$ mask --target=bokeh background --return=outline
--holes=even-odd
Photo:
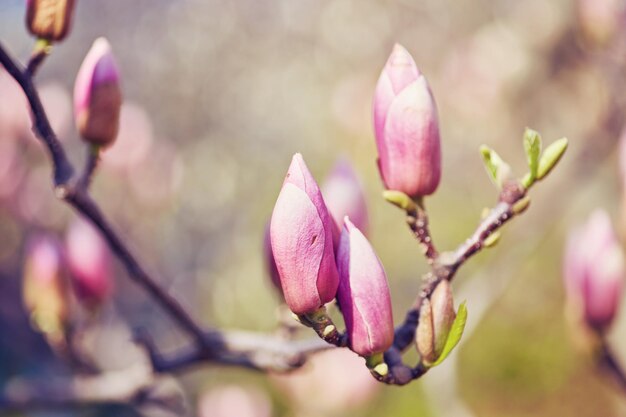
[[[430,83],[439,108],[444,163],[443,179],[437,194],[427,200],[433,237],[440,248],[454,248],[472,232],[483,208],[494,204],[496,193],[483,169],[477,147],[484,143],[496,149],[520,175],[526,171],[521,139],[526,125],[541,132],[546,143],[566,135],[572,144],[561,166],[533,191],[530,210],[505,228],[499,245],[478,255],[461,270],[454,284],[457,302],[467,298],[469,313],[468,333],[452,357],[421,380],[401,388],[371,384],[364,367],[352,366],[353,357],[326,353],[305,368],[304,375],[284,378],[209,366],[179,376],[190,409],[201,416],[510,416],[617,416],[626,414],[624,395],[595,370],[589,356],[575,347],[563,313],[564,297],[560,276],[563,241],[568,229],[584,221],[593,208],[605,207],[618,225],[622,221],[622,188],[616,151],[625,114],[626,34],[622,3],[618,0],[543,1],[483,0],[274,0],[83,0],[79,2],[72,33],[49,57],[37,78],[46,108],[73,161],[80,162],[86,152],[74,129],[71,111],[72,81],[85,54],[96,37],[105,36],[111,42],[123,75],[124,107],[119,142],[105,154],[93,188],[97,200],[150,271],[205,325],[273,332],[279,301],[265,273],[262,254],[263,233],[292,154],[300,151],[320,183],[340,156],[349,158],[363,182],[371,214],[370,238],[388,272],[397,322],[412,303],[426,265],[398,210],[382,201],[370,112],[375,83],[395,41],[407,47]],[[0,72],[0,381],[5,385],[24,375],[44,378],[70,372],[29,324],[19,295],[27,237],[45,230],[62,238],[76,215],[53,197],[47,155],[30,133],[28,113],[12,80]],[[117,290],[113,301],[101,314],[89,342],[103,367],[124,368],[138,355],[129,339],[132,328],[146,327],[165,352],[183,345],[186,340],[165,314],[133,284],[118,263],[113,263]],[[0,7],[0,38],[16,57],[26,60],[34,43],[23,26],[24,1],[2,0]],[[610,332],[617,354],[626,361],[626,320],[622,318]],[[136,415],[124,407],[80,409],[75,415]]]

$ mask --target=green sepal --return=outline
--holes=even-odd
[[[537,179],[541,179],[545,177],[556,165],[559,161],[567,149],[568,145],[568,138],[561,138],[548,146],[541,157],[539,163],[537,175]]]
[[[463,334],[467,319],[467,313],[466,302],[464,301],[459,305],[456,317],[452,325],[441,354],[439,357],[431,366],[432,367],[436,366],[442,363],[456,346],[459,342]]]
[[[529,168],[530,179],[533,180],[538,176],[539,159],[541,154],[542,142],[541,137],[537,131],[527,128],[524,133],[523,144],[526,155]]]
[[[402,209],[408,212],[417,210],[417,206],[415,201],[411,197],[404,193],[400,191],[394,190],[384,190],[383,193],[383,198],[389,202]]]

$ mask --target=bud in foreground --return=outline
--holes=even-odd
[[[38,236],[27,245],[23,279],[23,298],[25,306],[30,315],[32,323],[43,333],[52,334],[58,333],[62,330],[68,314],[67,303],[67,294],[65,290],[63,261],[60,246],[56,240],[47,236]]]
[[[28,29],[31,33],[39,38],[51,41],[60,41],[64,39],[69,31],[73,14],[75,1],[73,0],[27,0],[26,24]]]
[[[381,353],[388,349],[393,342],[394,332],[391,301],[386,276],[382,265],[370,244],[362,233],[351,223],[349,219],[345,218],[344,224],[337,253],[337,262],[340,278],[338,294],[338,299],[344,318],[350,342],[350,348],[359,355],[366,357]]]
[[[569,236],[564,257],[564,278],[568,302],[592,329],[603,331],[609,326],[617,314],[622,296],[625,272],[624,256],[611,224],[608,214],[602,210],[596,210],[582,228],[574,230]]]
[[[447,339],[456,316],[450,284],[447,280],[442,280],[435,289],[430,299],[425,299],[420,309],[420,315],[418,327],[416,333],[416,343],[417,349],[421,356],[421,360],[427,365],[435,363],[443,351]]]
[[[322,187],[322,193],[329,211],[339,228],[343,226],[343,220],[347,215],[355,226],[366,235],[369,227],[369,220],[366,202],[361,184],[349,162],[344,159],[340,159],[326,180]]]
[[[441,160],[439,126],[436,105],[426,79],[420,72],[410,54],[401,46],[396,44],[378,81],[373,102],[373,110],[375,134],[379,157],[379,169],[386,189],[400,191],[414,198],[431,194],[435,191],[439,183],[441,174]]]
[[[295,154],[286,176],[272,215],[270,226],[270,236],[273,253],[287,305],[295,314],[304,314],[316,311],[335,297],[338,284],[338,276],[334,257],[333,236],[334,223],[329,214],[318,186],[308,169],[301,155]]]
[[[104,304],[109,298],[113,289],[113,283],[111,271],[111,262],[109,250],[105,242],[93,226],[82,219],[78,219],[70,225],[65,241],[67,258],[70,270],[72,286],[78,299],[83,305],[92,310],[96,309]]]
[[[118,134],[120,113],[122,98],[119,80],[119,71],[107,39],[98,38],[83,61],[76,79],[74,91],[74,110],[77,127],[83,139],[92,145],[105,146],[112,144]]]

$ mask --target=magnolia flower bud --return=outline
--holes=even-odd
[[[416,333],[416,343],[417,349],[421,356],[423,362],[428,365],[433,363],[438,359],[442,352],[449,334],[451,328],[456,316],[450,284],[447,280],[442,280],[437,286],[433,292],[430,299],[425,299],[420,309],[420,315],[418,327]]]
[[[565,252],[563,272],[567,298],[570,305],[591,328],[601,331],[607,328],[616,316],[621,301],[625,274],[624,256],[619,243],[612,228],[611,221],[607,213],[601,210],[596,210],[582,228],[574,230],[569,236]]]
[[[326,180],[322,187],[322,193],[329,211],[339,229],[343,224],[343,220],[347,215],[355,226],[366,235],[369,227],[369,221],[367,205],[361,184],[354,171],[348,161],[344,159],[340,159]]]
[[[378,81],[374,97],[373,108],[375,134],[379,157],[379,169],[386,188],[403,192],[412,197],[417,197],[432,194],[439,184],[441,173],[441,161],[439,127],[436,105],[425,77],[421,74],[409,53],[401,46],[396,44]]]
[[[44,333],[52,334],[60,332],[63,328],[68,316],[67,295],[65,289],[63,259],[60,246],[56,240],[47,236],[38,236],[27,244],[23,280],[23,298],[24,304],[31,317],[32,322],[38,329]]]
[[[73,0],[27,0],[27,8],[26,21],[28,29],[31,33],[39,38],[51,41],[59,41],[63,40],[69,31],[73,14],[75,1]]]
[[[111,262],[110,253],[106,243],[93,226],[82,219],[78,219],[70,225],[65,242],[67,258],[71,275],[72,286],[79,301],[89,309],[96,309],[109,299],[113,289],[113,283],[111,271]]]
[[[272,249],[271,243],[270,232],[270,224],[268,223],[265,229],[263,245],[264,258],[265,262],[266,269],[269,276],[273,285],[280,293],[282,296],[282,290],[280,282],[280,278],[278,272]]]
[[[118,134],[120,113],[122,98],[119,80],[119,71],[107,39],[98,38],[83,61],[76,79],[74,91],[74,110],[77,127],[83,139],[90,144],[104,146],[112,144]]]
[[[370,244],[362,233],[346,217],[340,239],[339,247],[337,253],[337,262],[340,279],[338,294],[338,299],[345,321],[351,349],[360,355],[366,357],[383,352],[389,348],[393,342],[394,330],[391,301],[386,276],[382,265]]]
[[[272,215],[270,226],[270,236],[272,249],[286,303],[295,314],[312,313],[333,299],[336,294],[338,283],[338,276],[334,257],[333,236],[334,223],[328,212],[320,190],[300,154],[295,154],[286,176]]]

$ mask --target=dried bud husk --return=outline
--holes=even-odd
[[[416,345],[423,362],[427,365],[433,364],[439,357],[442,353],[451,328],[456,316],[450,284],[447,280],[443,280],[437,286],[430,299],[425,299],[420,309],[420,318],[416,334]]]
[[[27,8],[26,21],[28,29],[31,33],[39,38],[51,41],[61,41],[66,37],[69,31],[74,10],[75,0],[27,0]]]

